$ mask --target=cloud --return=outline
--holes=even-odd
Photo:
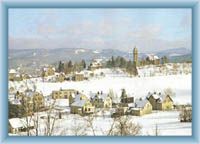
[[[191,28],[192,26],[192,19],[191,14],[189,15],[184,15],[182,18],[180,22],[180,26],[184,28],[184,29],[187,28]]]
[[[38,37],[29,38],[25,37],[18,38],[13,36],[13,37],[9,36],[9,48],[73,48],[79,48],[102,49],[109,48],[118,49],[126,51],[130,51],[135,45],[142,51],[154,51],[167,49],[172,48],[182,47],[191,48],[191,40],[190,36],[172,40],[170,41],[166,36],[166,39],[160,36],[164,33],[165,28],[160,24],[155,24],[137,23],[137,25],[133,22],[138,20],[126,16],[122,17],[118,17],[119,11],[113,10],[108,15],[105,11],[98,20],[91,20],[86,18],[80,19],[75,20],[77,21],[63,23],[60,25],[58,16],[50,11],[41,17],[38,24],[37,23],[36,32]],[[183,29],[183,31],[191,27],[190,19],[187,15],[181,19],[180,25]]]

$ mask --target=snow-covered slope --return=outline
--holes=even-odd
[[[44,95],[50,95],[52,91],[53,90],[57,90],[61,88],[65,89],[69,88],[76,89],[80,91],[83,91],[88,94],[92,91],[93,92],[101,91],[108,92],[111,88],[119,97],[121,93],[121,89],[125,88],[128,94],[134,94],[134,97],[138,98],[141,97],[146,97],[147,93],[149,92],[162,90],[167,88],[171,88],[176,94],[177,95],[173,98],[175,103],[184,104],[191,103],[192,94],[191,93],[191,76],[190,74],[188,75],[176,75],[166,76],[144,77],[140,77],[142,78],[136,77],[132,78],[128,77],[108,77],[86,81],[76,82],[70,81],[72,82],[54,83],[48,83],[38,82],[37,84],[37,88],[38,90],[43,92]]]
[[[99,69],[94,72],[95,76],[94,78],[87,80],[77,82],[73,81],[67,81],[60,83],[42,82],[41,78],[35,79],[19,82],[9,82],[9,87],[13,87],[16,90],[24,91],[28,85],[29,89],[34,89],[33,83],[35,83],[37,90],[42,92],[45,97],[51,94],[53,90],[59,90],[60,88],[67,89],[76,89],[89,95],[92,92],[102,91],[107,94],[111,88],[117,96],[120,97],[122,89],[126,89],[126,93],[137,98],[141,98],[139,97],[145,98],[149,92],[156,91],[161,91],[165,89],[170,88],[177,94],[173,98],[174,102],[178,104],[187,104],[192,102],[192,84],[191,86],[192,80],[191,73],[187,74],[167,75],[144,76],[138,77],[130,77],[120,69],[110,70],[112,69]],[[151,70],[155,72],[155,68],[149,68],[141,70],[143,73]],[[97,76],[101,74],[101,73],[105,74],[102,76]]]

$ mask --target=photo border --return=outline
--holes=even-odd
[[[118,1],[110,0],[70,0],[66,1],[62,0],[29,0],[28,2],[24,0],[5,0],[0,2],[0,35],[0,64],[0,90],[1,94],[0,99],[0,143],[4,143],[8,144],[15,143],[25,144],[30,143],[36,143],[40,144],[49,143],[47,144],[56,143],[109,143],[136,143],[145,144],[143,143],[163,144],[167,143],[174,144],[195,144],[200,142],[198,136],[200,127],[198,123],[199,119],[199,99],[200,95],[199,90],[199,71],[200,49],[198,40],[200,32],[199,27],[199,20],[200,8],[199,4],[200,0],[133,0],[116,0]],[[71,136],[50,136],[52,137],[44,136],[35,137],[21,136],[8,136],[8,12],[9,8],[188,8],[192,9],[192,108],[193,106],[192,114],[192,136],[158,136],[160,137],[152,136],[127,136],[123,137],[111,136],[87,136],[83,137]]]

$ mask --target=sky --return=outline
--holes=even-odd
[[[141,52],[154,51],[159,51],[163,50],[183,47],[191,50],[192,13],[191,15],[191,9],[117,9],[67,9],[13,9],[15,8],[9,10],[9,49],[38,49],[43,48],[47,49],[58,48],[82,48],[99,50],[106,49],[116,49],[125,51],[129,51],[136,46]]]

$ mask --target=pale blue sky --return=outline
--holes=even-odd
[[[128,51],[136,45],[141,51],[154,51],[175,48],[183,47],[191,49],[191,9],[9,9],[9,48],[79,48],[102,49],[113,48]]]

